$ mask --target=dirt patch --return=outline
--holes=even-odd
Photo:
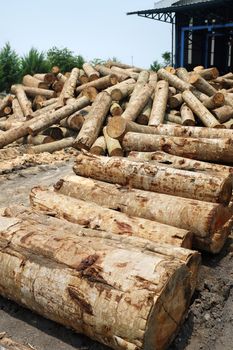
[[[205,350],[232,350],[233,346],[233,253],[233,239],[231,236],[221,254],[217,256],[213,256],[206,254],[203,255],[203,262],[200,273],[198,286],[193,298],[186,320],[179,333],[169,350],[196,350],[200,349]],[[61,350],[72,350],[76,349],[89,350],[107,350],[108,348],[93,341],[82,335],[79,335],[51,321],[47,320],[12,302],[0,297],[0,332],[5,332],[14,339],[25,344],[30,344],[39,350],[48,350],[52,349]],[[5,207],[11,204],[20,204],[29,205],[29,192],[33,186],[46,186],[54,184],[61,178],[66,175],[73,174],[72,170],[73,160],[71,157],[54,164],[42,164],[21,169],[16,169],[12,172],[0,176],[0,207]]]

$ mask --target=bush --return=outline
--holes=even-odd
[[[84,58],[81,55],[75,56],[72,51],[71,51],[67,48],[60,49],[56,47],[52,47],[47,53],[47,58],[51,67],[54,66],[58,66],[63,73],[71,71],[72,69],[76,67],[81,69],[84,62]]]

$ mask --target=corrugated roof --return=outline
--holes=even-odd
[[[154,8],[156,9],[160,9],[172,7],[179,6],[186,6],[193,5],[201,3],[214,3],[217,1],[215,0],[181,0],[177,1],[171,0],[160,0],[154,4]]]

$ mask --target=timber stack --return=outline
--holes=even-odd
[[[220,77],[216,68],[205,69],[199,66],[189,73],[183,67],[176,70],[171,67],[162,68],[157,73],[113,62],[93,67],[86,62],[81,69],[74,68],[70,74],[64,75],[54,69],[52,73],[24,77],[22,85],[12,86],[12,95],[7,96],[0,104],[1,117],[0,126],[4,130],[0,135],[0,147],[7,151],[10,144],[17,145],[23,143],[27,153],[53,152],[71,147],[75,150],[74,173],[61,179],[51,188],[34,187],[30,192],[31,207],[17,206],[6,207],[0,219],[0,294],[42,315],[88,336],[116,350],[163,350],[167,348],[177,333],[184,319],[197,282],[200,255],[197,251],[219,253],[231,231],[233,223],[232,187],[233,183],[233,140],[231,127],[233,119],[233,73]]]

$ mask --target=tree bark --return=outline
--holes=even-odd
[[[86,74],[88,77],[90,81],[92,81],[98,79],[100,76],[99,72],[94,69],[89,63],[84,63],[83,65],[83,69]]]
[[[71,72],[70,76],[67,80],[66,88],[64,92],[64,97],[65,101],[70,98],[74,97],[75,90],[76,88],[77,82],[79,75],[79,69],[77,68],[73,68]]]
[[[156,88],[157,80],[158,82],[158,77],[157,72],[155,72],[151,71],[149,76],[149,80],[148,84],[155,88]]]
[[[38,105],[39,109],[41,109],[48,106],[52,104],[55,104],[58,100],[58,98],[50,98],[50,99],[43,101]]]
[[[38,96],[34,97],[32,104],[33,110],[35,110],[40,109],[41,103],[45,101],[46,99],[45,97],[41,95],[36,95]]]
[[[127,76],[135,80],[137,80],[139,75],[139,73],[127,71],[124,69],[119,67],[113,66],[111,66],[111,70],[114,74],[118,72],[119,73],[125,75],[123,74],[127,74]]]
[[[124,154],[121,146],[118,140],[112,138],[107,134],[106,127],[103,128],[103,133],[105,140],[107,148],[108,153],[110,157],[115,156],[119,157],[123,157]]]
[[[12,102],[12,106],[13,112],[15,116],[18,121],[23,121],[27,118],[24,117],[24,114],[17,98],[14,98]]]
[[[203,104],[206,108],[211,109],[215,109],[215,108],[223,106],[225,102],[225,98],[223,93],[219,92],[217,92],[217,93],[207,99],[203,101]]]
[[[74,146],[76,148],[83,148],[89,150],[98,137],[103,125],[104,121],[106,117],[112,102],[110,95],[106,91],[102,91],[104,92],[99,93],[92,105],[88,115],[84,122],[82,127],[75,141]]]
[[[134,161],[127,158],[111,158],[81,154],[78,154],[75,164],[73,168],[76,174],[80,176],[90,177],[102,181],[106,181],[112,183],[116,183],[125,186],[127,185],[136,188],[161,193],[211,202],[216,202],[225,204],[229,204],[232,194],[232,176],[227,176],[221,179],[217,176],[186,171],[153,164]]]
[[[27,96],[32,97],[36,97],[34,96],[40,95],[45,97],[49,99],[55,97],[56,93],[54,91],[45,89],[38,88],[34,87],[22,86],[23,89]],[[16,94],[16,90],[18,85],[12,85],[11,88],[11,92],[15,94]]]
[[[85,97],[80,97],[82,98],[77,99],[73,104],[67,105],[57,110],[50,113],[47,113],[40,115],[32,120],[30,126],[28,127],[28,131],[31,135],[35,135],[36,134],[40,131],[50,126],[59,122],[59,121],[72,114],[78,110],[85,107],[90,104],[90,100]]]
[[[189,80],[190,76],[186,68],[180,67],[176,69],[176,74],[178,77],[179,78],[187,83],[189,83]]]
[[[180,115],[178,115],[171,113],[166,113],[165,116],[164,124],[165,123],[168,121],[176,124],[180,124],[180,125],[182,124],[182,120]]]
[[[168,95],[168,90],[169,86],[167,81],[163,80],[161,80],[156,84],[155,94],[154,98],[151,112],[149,122],[148,124],[151,126],[156,126],[163,123],[164,118],[167,105]]]
[[[0,102],[0,115],[2,114],[6,106],[7,107],[12,105],[13,97],[14,96],[8,95],[4,97]]]
[[[144,107],[142,112],[138,115],[136,119],[136,123],[143,125],[148,125],[149,120],[152,108],[152,98],[150,98],[148,102],[145,107]]]
[[[128,79],[124,81],[122,81],[122,82],[110,87],[105,90],[107,92],[111,95],[113,101],[119,101],[128,96],[133,90],[135,86],[135,80],[133,79]]]
[[[215,79],[219,76],[219,72],[217,68],[216,67],[212,67],[212,68],[203,69],[198,71],[198,74],[203,78],[206,80],[211,80]]]
[[[100,74],[101,76],[105,76],[112,75],[113,73],[111,69],[106,67],[103,65],[96,65],[95,68]],[[115,72],[114,74],[117,78],[119,82],[120,82],[128,78],[127,72],[123,74],[118,72]]]
[[[137,98],[135,98],[131,103],[130,101],[127,107],[123,113],[122,116],[124,119],[134,121],[140,113],[141,113],[153,94],[154,88],[149,85],[145,85],[144,87],[140,89],[140,92],[138,92]]]
[[[69,138],[65,138],[57,141],[46,143],[40,145],[34,146],[28,148],[27,151],[30,154],[35,154],[45,152],[53,153],[53,152],[61,150],[68,147],[72,147],[74,142],[74,138],[70,137]]]
[[[191,171],[204,173],[208,173],[221,176],[229,176],[229,175],[233,176],[233,167],[227,166],[211,163],[199,161],[192,159],[172,155],[161,151],[153,152],[139,152],[133,151],[129,153],[128,157],[142,161],[155,161],[156,163],[160,163],[173,168]]]
[[[102,207],[93,203],[84,201],[36,187],[32,189],[30,196],[31,205],[38,210],[49,212],[55,212],[56,217],[65,219],[69,221],[80,225],[86,228],[96,229],[116,234],[122,235],[122,234],[144,238],[159,243],[165,243],[189,249],[192,249],[192,235],[189,231],[162,224],[157,222],[141,218],[127,216],[126,214],[117,211]]]
[[[91,148],[90,147],[90,152],[91,154],[100,155],[105,155],[107,149],[106,140],[105,142],[105,137],[103,136],[99,136],[93,144]]]
[[[33,77],[42,81],[50,85],[53,84],[56,79],[56,75],[52,73],[43,73],[41,74],[34,74]]]
[[[179,93],[177,94],[172,96],[168,98],[168,104],[170,108],[177,108],[181,106],[183,102],[183,98],[181,93]]]
[[[81,128],[84,122],[85,118],[88,114],[90,110],[91,106],[88,106],[84,108],[80,110],[79,110],[68,117],[60,121],[61,126],[67,127],[73,130],[79,131]]]
[[[15,87],[14,92],[17,98],[24,115],[25,118],[31,118],[33,113],[31,106],[31,102],[28,99],[25,93],[24,89],[22,85],[15,85]]]
[[[225,105],[223,106],[212,110],[213,115],[217,118],[220,123],[223,123],[227,121],[232,118],[233,118],[233,108],[231,106]]]
[[[196,73],[194,73],[190,75],[189,83],[196,87],[198,90],[204,93],[209,96],[212,96],[217,93],[217,90],[211,85],[203,78],[198,74]]]
[[[123,149],[126,151],[164,151],[170,154],[176,155],[199,160],[232,164],[233,162],[233,141],[230,139],[208,139],[202,138],[202,139],[187,137],[175,137],[171,136],[143,134],[128,132],[124,137],[122,143]]]
[[[93,87],[100,91],[116,84],[117,84],[118,80],[117,76],[116,75],[111,73],[111,74],[108,75],[97,79],[92,81],[85,84],[83,84],[76,88],[76,92],[78,93],[82,91],[84,89],[89,87]]]
[[[121,139],[129,131],[138,133],[159,135],[163,135],[181,137],[204,138],[222,139],[225,138],[232,138],[232,133],[230,130],[209,128],[202,127],[182,126],[178,125],[174,126],[170,125],[160,125],[156,127],[152,127],[138,124],[134,122],[126,120],[121,117],[112,117],[108,122],[107,129],[108,135],[114,138]]]
[[[125,213],[130,216],[140,217],[187,230],[192,232],[199,237],[208,237],[222,227],[232,216],[232,210],[220,204],[200,201],[174,196],[167,195],[163,194],[124,187],[78,176],[66,176],[55,185],[55,190],[60,193],[66,195],[86,201],[93,202],[99,205]]]
[[[163,68],[161,68],[160,70],[159,68],[158,74],[157,72],[159,78],[167,81],[169,84],[170,85],[181,91],[189,90],[191,87],[192,89],[192,85],[186,82],[185,82],[176,76],[170,73]]]
[[[144,88],[147,83],[149,79],[149,72],[147,71],[143,71],[139,73],[138,79],[136,83],[133,91],[131,95],[129,100],[129,104],[130,104],[135,100],[137,99],[140,94],[142,89]]]
[[[200,119],[204,125],[210,128],[217,128],[222,127],[220,123],[218,121],[209,111],[194,95],[191,91],[187,90],[182,93],[182,95],[184,100],[189,107]]]
[[[98,90],[94,87],[90,86],[86,88],[82,90],[82,91],[79,96],[85,96],[92,102],[94,101],[98,94]]]
[[[224,126],[228,129],[233,129],[233,118],[231,118],[231,119],[223,123]]]
[[[183,103],[180,110],[181,114],[181,121],[182,125],[187,126],[195,126],[195,124],[196,124],[194,115],[191,109],[184,103]]]
[[[23,77],[22,84],[25,86],[32,87],[36,88],[47,89],[49,88],[49,84],[34,77],[28,74]]]
[[[183,248],[161,245],[136,237],[122,237],[93,230],[80,228],[76,225],[44,215],[30,215],[31,221],[27,219],[29,212],[19,218],[19,222],[15,225],[15,218],[6,218],[5,229],[0,237],[2,248],[0,255],[1,269],[0,274],[1,286],[0,291],[2,295],[19,303],[46,317],[84,334],[117,350],[166,348],[174,337],[186,313],[196,282],[200,259],[199,254]],[[27,238],[30,231],[30,239]]]

